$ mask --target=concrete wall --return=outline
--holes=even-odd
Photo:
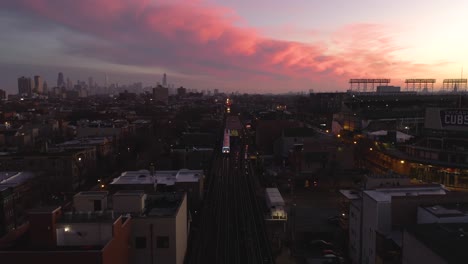
[[[176,248],[176,261],[175,263],[179,264],[183,264],[187,248],[188,236],[187,210],[187,197],[188,196],[184,195],[184,199],[181,204],[176,219],[176,230],[175,234],[176,242],[175,240]]]
[[[349,218],[349,252],[350,258],[353,264],[360,264],[361,244],[361,204],[362,200],[355,200],[350,203]]]
[[[379,215],[377,202],[370,197],[364,193],[363,198],[363,208],[362,231],[362,264],[374,264],[376,255],[375,249],[376,241],[376,231],[378,227],[378,223]]]
[[[130,263],[131,257],[134,253],[130,246],[131,233],[132,223],[132,219],[128,219],[124,222],[120,221],[115,221],[113,228],[113,239],[103,248],[102,253],[102,264],[126,264]],[[83,264],[88,264],[87,262]]]
[[[139,264],[140,263],[145,264],[168,263],[184,264],[183,263],[187,246],[188,233],[187,226],[187,197],[186,194],[176,215],[167,217],[144,217],[134,218],[134,223],[132,229],[131,243],[133,248],[135,249],[135,253],[131,263]],[[169,239],[169,248],[158,248],[157,239],[160,236],[167,236]],[[146,247],[142,249],[135,248],[135,241],[137,237],[142,237],[146,238]]]
[[[75,195],[73,199],[73,204],[76,211],[86,211],[84,212],[94,211],[94,201],[96,200],[100,200],[101,206],[101,210],[98,211],[108,210],[107,209],[107,196],[103,197],[102,195]]]
[[[113,198],[113,210],[117,213],[139,213],[143,212],[145,205],[146,194],[145,194],[141,196],[139,195],[114,195]]]
[[[413,236],[405,231],[403,235],[402,260],[402,264],[418,264],[422,263],[427,264],[444,264],[448,263],[434,253],[428,248]]]

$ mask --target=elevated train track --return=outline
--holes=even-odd
[[[246,263],[256,264],[261,263],[274,263],[268,238],[265,227],[263,215],[256,197],[255,182],[252,177],[253,171],[249,163],[246,147],[242,139],[243,129],[238,116],[227,116],[225,130],[238,130],[238,136],[237,140],[231,140],[231,150],[229,154],[222,152],[221,145],[217,155],[215,155],[206,193],[198,230],[192,242],[193,247],[185,263],[233,263],[237,264]]]

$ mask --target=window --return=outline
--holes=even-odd
[[[157,248],[169,248],[169,237],[167,236],[157,236]]]
[[[136,237],[135,240],[135,248],[138,249],[142,249],[146,248],[146,237]]]

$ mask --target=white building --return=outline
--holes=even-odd
[[[113,195],[113,201],[115,210],[123,213],[131,213],[132,217],[132,232],[131,237],[132,245],[135,250],[134,259],[130,262],[135,264],[158,263],[166,263],[183,264],[186,252],[189,232],[187,206],[187,195],[184,193],[158,193],[145,195],[143,192],[120,191]]]
[[[83,191],[85,192],[80,192],[73,196],[73,203],[75,211],[84,212],[103,211],[108,209],[108,191]]]
[[[180,169],[182,170],[166,171],[159,171],[151,172],[147,170],[131,171],[124,172],[118,177],[111,182],[110,187],[115,190],[143,190],[147,192],[152,192],[156,190],[164,192],[165,191],[181,191],[187,193],[189,206],[190,209],[196,208],[203,198],[203,191],[204,175],[202,170],[194,170]]]
[[[422,202],[425,196],[429,196],[432,200],[434,196],[445,196],[448,192],[443,185],[425,185],[423,186],[405,186],[390,188],[384,188],[357,192],[341,191],[342,194],[350,200],[349,217],[349,250],[352,263],[361,264],[373,264],[377,262],[378,257],[376,251],[377,236],[381,236],[392,240],[401,247],[402,239],[402,234],[401,230],[393,230],[393,226],[392,219],[399,217],[406,217],[405,215],[401,216],[396,215],[405,213],[403,208],[401,212],[395,210],[391,200],[398,198],[400,203],[408,199],[408,204]]]

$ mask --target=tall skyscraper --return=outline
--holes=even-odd
[[[163,87],[167,87],[167,77],[165,72],[163,75],[162,85]]]
[[[6,98],[6,91],[1,89],[0,90],[0,100],[5,100]]]
[[[32,92],[32,82],[31,78],[25,77],[24,76],[19,78],[18,79],[18,94],[21,96],[27,96],[27,97],[31,96]]]
[[[64,76],[62,72],[60,72],[58,73],[57,86],[60,87],[65,87],[65,83]]]
[[[41,76],[37,75],[35,76],[34,77],[34,92],[39,93],[37,94],[42,94],[43,92],[43,84]]]
[[[44,94],[48,94],[48,85],[46,81],[44,79],[43,86],[43,92]]]
[[[94,82],[93,77],[89,77],[88,80],[88,87],[90,88],[94,87]]]
[[[67,90],[71,90],[73,87],[72,80],[71,82],[70,78],[67,78],[66,88]]]

